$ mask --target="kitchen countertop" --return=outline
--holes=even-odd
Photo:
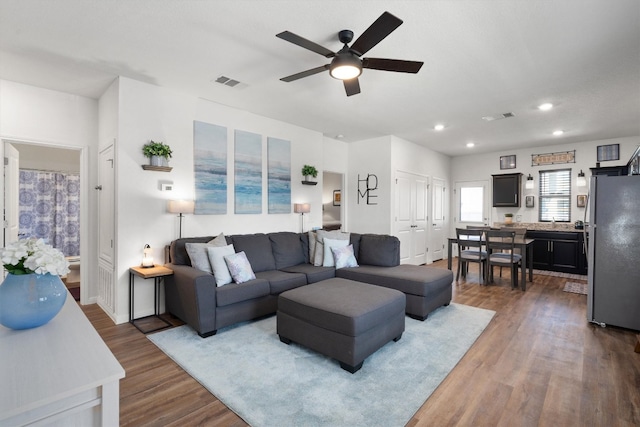
[[[509,224],[502,222],[496,222],[492,225],[495,227],[504,227],[525,228],[532,231],[547,231],[570,232],[578,232],[582,233],[584,231],[581,229],[576,229],[573,222],[567,223],[555,223],[555,224],[547,222],[541,223],[530,223],[516,222]]]

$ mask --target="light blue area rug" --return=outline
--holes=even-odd
[[[287,345],[280,342],[277,334],[275,316],[222,329],[214,336],[202,340],[188,325],[148,335],[149,339],[226,405],[252,426],[404,426],[463,356],[490,322],[495,312],[488,310],[456,304],[436,310],[423,322],[406,317],[406,329],[400,341],[389,343],[365,360],[362,369],[353,375],[341,369],[338,362],[295,344]]]

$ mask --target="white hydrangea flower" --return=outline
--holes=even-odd
[[[0,257],[5,268],[12,274],[28,274],[30,273],[43,274],[49,273],[55,275],[63,275],[69,272],[69,263],[60,251],[47,244],[41,239],[27,239],[11,243],[4,248]]]

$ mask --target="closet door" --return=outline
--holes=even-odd
[[[394,227],[394,233],[400,240],[401,263],[419,265],[427,263],[427,245],[428,197],[428,177],[397,171],[396,176],[396,193]]]
[[[4,213],[4,245],[18,240],[19,227],[19,153],[17,149],[9,143],[4,143]]]
[[[113,267],[114,259],[114,235],[115,237],[114,214],[115,209],[114,200],[114,165],[113,146],[111,146],[101,152],[99,156],[99,185],[95,188],[99,190],[99,211],[98,215],[99,233],[98,253],[100,261]]]

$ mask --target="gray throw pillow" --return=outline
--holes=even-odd
[[[324,262],[324,238],[336,240],[350,240],[350,233],[344,233],[338,230],[331,231],[321,230],[316,230],[316,240],[314,260],[314,266],[323,266]]]
[[[206,243],[186,243],[185,247],[191,261],[191,265],[195,268],[209,273],[213,273],[207,250],[207,247],[222,247],[227,246],[226,240],[224,235],[221,232],[217,237]]]

